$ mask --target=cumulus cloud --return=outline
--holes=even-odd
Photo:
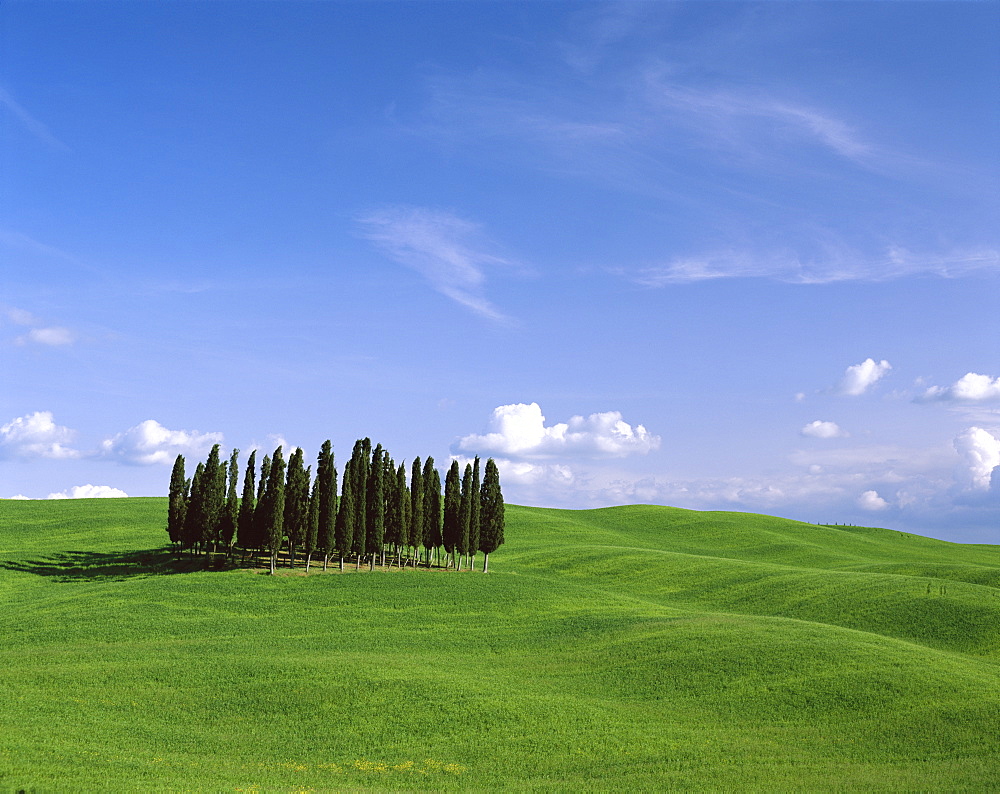
[[[659,447],[661,438],[651,434],[641,425],[632,426],[624,421],[620,412],[614,411],[571,417],[568,422],[546,426],[540,406],[536,403],[498,406],[493,412],[488,431],[484,436],[474,434],[463,437],[453,445],[453,452],[497,456],[515,460],[530,460],[569,456],[589,458],[618,458],[633,454],[645,454]]]
[[[986,491],[990,489],[991,479],[1000,481],[1000,476],[995,476],[995,471],[1000,465],[1000,438],[985,429],[978,427],[970,427],[954,440],[954,447],[963,459],[963,463],[957,474],[960,484],[969,489]]]
[[[214,443],[222,444],[223,434],[216,432],[202,433],[198,431],[176,430],[169,430],[154,420],[149,419],[113,437],[103,441],[101,447],[101,455],[129,464],[137,465],[168,464],[173,463],[177,455],[181,454],[201,457],[205,455]]]
[[[934,386],[930,387],[917,400],[922,401],[982,402],[996,400],[1000,400],[1000,377],[992,379],[987,375],[970,372],[948,387]]]
[[[72,344],[76,339],[75,335],[67,328],[54,326],[55,327],[47,327],[33,328],[25,334],[16,339],[17,344],[22,345],[34,343],[49,346],[62,346]]]
[[[85,484],[87,485],[75,486],[66,491],[55,493],[51,493],[45,498],[50,499],[70,499],[93,498],[123,498],[128,496],[128,494],[119,489],[104,485],[97,485]]]
[[[892,367],[888,361],[883,359],[879,362],[874,361],[871,357],[862,362],[848,367],[838,386],[838,390],[841,394],[856,396],[863,394],[880,379],[885,376]]]
[[[66,445],[75,437],[75,431],[55,423],[52,412],[41,411],[17,418],[0,427],[0,457],[9,458],[37,458],[60,459],[79,457],[79,452]]]
[[[874,490],[866,490],[857,498],[857,505],[861,508],[868,511],[878,511],[883,510],[889,507],[889,503],[885,500]]]
[[[832,421],[827,421],[815,420],[802,428],[800,434],[804,436],[825,439],[848,436],[849,434]]]
[[[507,320],[484,296],[487,269],[509,262],[487,252],[479,226],[447,212],[419,207],[387,208],[359,218],[365,236],[393,260],[420,273],[434,289],[476,313],[493,320]]]

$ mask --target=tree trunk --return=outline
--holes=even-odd
[[[470,571],[474,572],[475,568],[475,555],[470,555]]]
[[[361,556],[359,552],[356,557],[356,571],[360,570],[360,562]]]
[[[327,571],[328,562],[329,558],[329,554],[325,553],[324,555],[323,572]]]
[[[340,572],[343,573],[344,571],[344,557],[342,554],[339,558],[339,564]]]
[[[483,571],[484,573],[488,572],[488,553],[487,553],[485,554],[484,555],[484,560]]]
[[[307,554],[305,570],[307,574],[309,571],[311,559],[311,552],[308,552]]]
[[[276,563],[276,557],[277,557],[276,553],[272,553],[270,559],[270,571],[271,575],[275,575]]]

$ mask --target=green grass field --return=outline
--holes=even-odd
[[[165,498],[0,502],[0,790],[175,790],[524,789],[999,790],[1000,778],[1000,547],[959,545],[881,529],[813,526],[771,517],[640,506],[576,512],[508,506],[507,544],[490,559],[490,575],[433,571],[353,572],[270,577],[251,570],[202,571],[165,550]]]

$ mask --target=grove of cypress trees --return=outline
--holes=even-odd
[[[316,482],[319,496],[318,513],[317,548],[324,556],[323,570],[326,570],[330,554],[336,544],[335,531],[337,508],[337,473],[335,468],[331,442],[327,439],[322,446],[317,461],[317,473]]]
[[[354,463],[352,469],[353,509],[354,513],[353,542],[351,552],[356,556],[356,570],[360,569],[361,556],[365,553],[365,549],[367,538],[367,487],[370,468],[371,442],[369,438],[356,441],[352,458]]]
[[[335,524],[335,537],[339,558],[341,573],[344,569],[344,557],[351,553],[354,541],[353,537],[355,522],[353,478],[353,458],[346,464],[343,477],[344,481]]]
[[[268,547],[268,535],[266,511],[266,494],[270,478],[271,462],[270,456],[265,454],[262,461],[260,479],[258,484],[257,497],[252,526],[252,546],[257,552]]]
[[[479,548],[481,495],[480,470],[480,459],[476,455],[473,465],[473,475],[470,493],[470,507],[469,538],[470,570],[475,571],[475,556]]]
[[[455,554],[460,534],[460,520],[459,516],[461,497],[460,470],[458,460],[453,460],[446,476],[444,496],[443,543],[446,553],[451,555],[453,566],[456,562]]]
[[[471,489],[472,477],[472,465],[467,463],[463,475],[461,485],[461,496],[459,510],[459,530],[457,548],[459,557],[458,570],[462,569],[463,557],[469,553],[469,543],[472,497]]]
[[[498,469],[493,459],[489,458],[486,463],[481,492],[481,523],[479,543],[479,548],[484,554],[484,562],[483,573],[488,572],[488,555],[504,543],[504,500],[501,492]]]
[[[256,450],[252,450],[248,459],[244,480],[242,495],[239,508],[237,523],[237,543],[244,551],[244,559],[246,550],[252,546],[253,536],[253,519],[255,504],[255,486]]]
[[[184,456],[179,454],[176,458],[173,467],[169,486],[167,531],[172,544],[179,544],[182,540],[184,529],[184,521],[187,505],[187,481],[185,477],[185,461]]]
[[[200,538],[206,553],[210,543],[214,552],[219,539],[219,527],[225,501],[226,475],[225,464],[220,463],[219,455],[220,445],[214,444],[205,463],[201,485],[201,509],[198,515]]]

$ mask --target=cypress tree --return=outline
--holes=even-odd
[[[219,539],[219,527],[225,501],[226,474],[225,465],[220,463],[219,456],[220,445],[214,444],[209,453],[201,479],[201,507],[198,515],[199,523],[200,540],[207,554],[210,543],[214,552]]]
[[[400,550],[404,542],[404,536],[408,511],[404,509],[404,499],[408,504],[409,498],[409,493],[406,487],[406,473],[404,463],[397,468],[393,468],[391,476],[387,476],[385,482],[387,487],[386,528],[384,540],[386,545],[390,545],[397,556],[398,565]],[[393,463],[389,461],[391,467],[395,467]]]
[[[294,567],[296,550],[303,542],[308,522],[309,498],[309,473],[304,467],[304,456],[301,448],[296,448],[289,458],[286,477],[284,516],[284,532],[287,536],[290,555],[289,567]]]
[[[176,458],[173,467],[169,486],[167,532],[171,543],[176,545],[180,543],[183,537],[184,521],[186,509],[186,496],[185,461],[184,456],[179,454]]]
[[[383,449],[379,443],[372,454],[371,464],[369,470],[366,491],[366,532],[365,553],[371,555],[371,563],[370,570],[374,571],[376,555],[381,552],[385,530],[385,507],[383,481],[384,470]]]
[[[275,573],[277,558],[284,537],[283,524],[285,500],[285,465],[282,453],[282,447],[278,446],[272,457],[268,481],[264,496],[264,526],[267,532],[267,541],[271,562],[271,575]]]
[[[322,446],[317,463],[317,484],[319,496],[319,506],[317,548],[324,554],[324,572],[327,567],[329,555],[336,545],[335,529],[337,513],[337,476],[331,442],[327,439]]]
[[[309,497],[308,510],[308,514],[304,546],[306,554],[306,573],[308,573],[313,552],[317,546],[319,525],[319,482],[318,477],[313,482],[312,491]]]
[[[484,554],[484,562],[483,573],[488,572],[488,555],[504,543],[504,500],[501,492],[498,469],[493,459],[489,458],[486,463],[481,493],[481,524],[479,544],[479,548]]]
[[[271,459],[269,455],[265,454],[262,462],[260,479],[258,485],[257,497],[252,526],[252,546],[257,552],[268,547],[268,535],[266,509],[266,495],[268,484],[270,479]]]
[[[443,542],[446,552],[452,556],[452,563],[455,564],[455,554],[460,534],[460,525],[459,514],[461,498],[460,468],[457,460],[453,460],[446,476],[444,498],[444,509]]]
[[[252,450],[248,459],[244,480],[242,495],[239,508],[237,524],[237,543],[244,551],[244,560],[246,550],[252,547],[253,537],[253,519],[255,504],[255,486],[256,450]]]
[[[340,572],[344,571],[344,557],[351,553],[353,546],[353,535],[355,523],[354,504],[353,471],[353,457],[345,466],[343,477],[342,493],[339,503],[335,526],[335,537],[340,563]]]
[[[407,544],[412,548],[413,565],[416,565],[417,550],[423,541],[424,519],[424,494],[423,477],[419,455],[413,461],[411,467],[411,482],[410,486],[411,506],[411,514],[407,537]]]
[[[480,459],[476,455],[473,465],[473,475],[470,493],[469,549],[470,559],[470,569],[474,571],[475,561],[475,556],[478,550],[480,533],[481,492],[480,473]]]
[[[353,529],[353,542],[351,551],[356,557],[356,570],[360,569],[361,555],[365,553],[365,549],[367,537],[367,488],[370,466],[371,444],[370,439],[366,438],[357,441],[354,448],[352,471],[353,507],[354,524]]]
[[[203,500],[204,463],[199,462],[192,479],[188,497],[182,539],[182,544],[185,549],[193,549],[200,539],[202,530],[204,509]]]
[[[461,497],[459,511],[459,532],[457,546],[459,557],[458,570],[461,570],[463,562],[462,558],[469,553],[469,542],[472,497],[471,493],[472,473],[472,464],[466,464],[461,483]]]
[[[220,519],[220,539],[225,547],[228,555],[234,542],[238,521],[239,501],[237,495],[238,463],[239,449],[233,448],[227,468],[228,484],[226,499]]]
[[[438,550],[441,544],[441,517],[442,501],[440,477],[434,465],[434,458],[429,456],[425,462],[422,477],[424,486],[423,544],[427,551],[427,566],[431,568],[431,558],[433,551]]]

